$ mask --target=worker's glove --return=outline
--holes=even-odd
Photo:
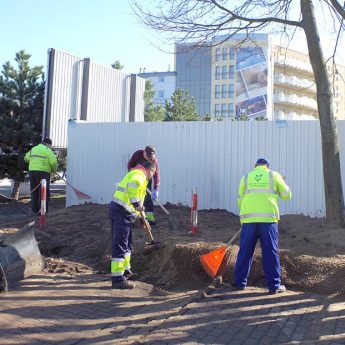
[[[154,189],[152,193],[152,200],[154,200],[158,199],[159,193],[157,189]]]

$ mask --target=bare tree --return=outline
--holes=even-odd
[[[223,0],[153,0],[144,8],[137,0],[131,0],[132,8],[134,12],[146,26],[164,33],[181,42],[195,41],[200,45],[208,44],[213,37],[219,35],[225,35],[225,39],[229,39],[238,32],[246,33],[246,40],[251,40],[251,33],[259,31],[279,31],[289,35],[291,31],[302,30],[305,34],[311,63],[315,78],[317,90],[317,101],[319,113],[322,141],[323,167],[326,210],[326,219],[331,227],[345,227],[345,221],[344,202],[341,177],[340,164],[338,134],[333,109],[333,96],[327,71],[326,64],[320,40],[314,7],[315,1],[321,6],[326,6],[325,11],[331,16],[330,27],[338,29],[338,38],[344,30],[345,7],[336,0],[242,0],[235,1]]]

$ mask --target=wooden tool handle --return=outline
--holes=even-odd
[[[241,231],[241,227],[232,237],[226,245],[227,248],[229,248],[236,238],[237,238]]]
[[[143,226],[148,235],[149,238],[151,242],[154,242],[153,236],[152,236],[150,224],[148,222],[145,216],[144,211],[139,211],[142,219],[143,221]]]

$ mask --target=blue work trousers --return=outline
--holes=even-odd
[[[109,216],[111,224],[112,238],[112,258],[120,259],[124,259],[126,254],[130,254],[132,247],[131,248],[132,240],[132,223],[130,215],[122,206],[112,201],[109,205]],[[126,280],[124,276],[120,276],[112,277],[112,281],[115,282]]]
[[[262,262],[266,280],[269,290],[274,290],[279,288],[281,280],[280,279],[280,273],[281,271],[278,250],[278,223],[243,223],[242,228],[240,242],[240,246],[235,267],[235,284],[240,287],[244,287],[247,285],[247,281],[253,261],[253,256],[257,240],[260,239],[262,254]]]
[[[144,201],[145,212],[154,212],[154,203],[153,203],[151,195],[148,193],[147,192]],[[153,179],[151,178],[148,182],[147,189],[150,189],[148,190],[152,191],[152,185]]]

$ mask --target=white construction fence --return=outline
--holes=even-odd
[[[266,157],[271,163],[271,169],[278,171],[284,176],[293,193],[293,200],[280,202],[281,214],[302,214],[320,218],[325,214],[320,127],[318,121],[281,121],[277,122],[257,121],[204,122],[122,123],[85,123],[76,121],[70,123],[68,130],[68,164],[67,173],[68,181],[76,188],[92,196],[92,202],[102,204],[109,203],[112,199],[116,183],[120,181],[127,171],[127,163],[133,152],[150,144],[156,146],[161,176],[160,201],[191,206],[192,188],[197,187],[199,209],[223,209],[238,214],[237,201],[238,187],[241,177],[254,167],[257,157]],[[345,122],[338,121],[341,152],[345,152]],[[67,188],[67,206],[80,203],[72,189]],[[344,183],[344,160],[341,155],[342,179]]]

